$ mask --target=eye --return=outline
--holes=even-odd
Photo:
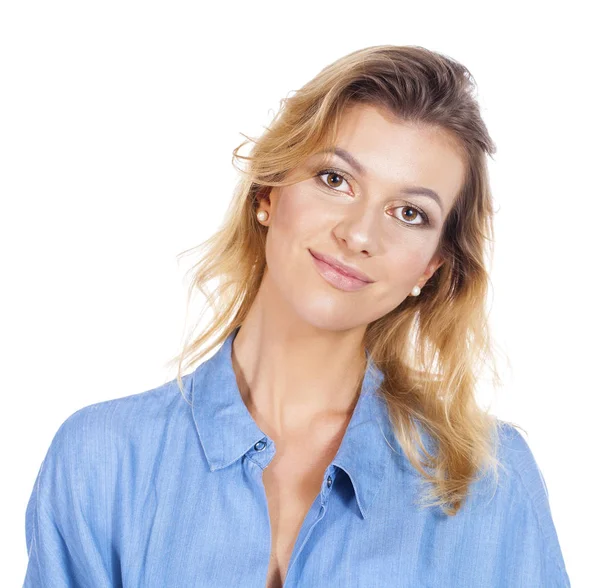
[[[400,219],[394,215],[397,220],[401,220],[401,222],[410,226],[425,226],[430,224],[429,218],[425,212],[413,205],[407,205],[394,209],[397,210],[408,209],[409,213],[408,216],[411,217],[407,220],[409,221],[413,220],[417,215],[421,217],[422,221],[417,223],[411,222],[407,222],[403,219]],[[405,215],[401,212],[402,216]]]
[[[317,173],[316,177],[319,177],[321,182],[325,184],[327,187],[332,189],[336,191],[341,191],[337,189],[344,182],[349,183],[349,178],[343,173],[338,170],[332,169],[325,169],[327,170],[322,170]],[[328,176],[325,180],[321,179],[322,176]],[[329,180],[330,176],[333,180],[330,184]]]
[[[349,184],[349,177],[343,172],[332,168],[319,171],[316,175],[325,186],[340,193],[339,186],[345,182]],[[413,205],[405,205],[407,206],[397,207],[394,210],[408,209],[410,212],[408,221],[398,217],[392,214],[392,216],[402,224],[410,226],[420,226],[425,227],[430,225],[430,221],[428,215],[421,209]],[[410,222],[417,217],[421,217],[421,222]],[[326,180],[322,180],[322,176],[326,176]],[[333,178],[332,182],[328,182],[329,178]]]

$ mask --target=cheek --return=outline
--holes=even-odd
[[[413,244],[405,243],[402,248],[391,250],[385,257],[381,259],[379,267],[383,269],[379,282],[375,284],[372,293],[373,304],[378,310],[380,316],[396,308],[406,298],[425,272],[431,256],[435,251],[435,246],[427,246],[427,244]]]
[[[314,196],[314,189],[307,185],[307,181],[286,188],[278,199],[272,227],[277,236],[281,235],[287,242],[305,242],[313,235],[319,233],[320,227],[326,218],[327,212],[322,202]]]
[[[311,268],[307,261],[313,261],[308,252],[308,248],[323,241],[325,218],[318,206],[310,197],[306,188],[301,183],[285,188],[277,198],[275,209],[267,234],[266,249],[267,264],[272,275],[277,281],[281,288],[286,288],[288,284],[295,287],[298,280],[302,278],[302,273]]]
[[[395,254],[389,254],[387,262],[383,260],[382,266],[385,272],[385,280],[390,288],[401,289],[412,289],[416,282],[422,275],[426,269],[429,257],[424,255],[422,249],[412,249],[407,247]]]

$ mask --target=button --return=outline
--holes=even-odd
[[[254,449],[257,451],[262,451],[266,446],[266,442],[263,440],[261,440],[254,445]]]
[[[328,488],[331,487],[332,483],[332,480],[331,476],[328,476],[327,481],[327,486]]]

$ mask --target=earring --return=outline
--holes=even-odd
[[[411,291],[411,293],[413,296],[417,296],[420,294],[421,290],[421,289],[417,284],[416,287],[415,285]]]
[[[263,222],[267,220],[268,216],[268,212],[263,210],[257,213],[257,219]]]

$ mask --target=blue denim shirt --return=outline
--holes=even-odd
[[[87,406],[70,415],[57,430],[38,473],[26,511],[26,543],[29,556],[25,587],[132,587],[265,588],[271,544],[270,521],[262,474],[276,453],[274,442],[257,426],[240,396],[231,362],[232,342],[239,328],[231,333],[215,354],[183,378],[187,403],[174,380],[148,391]],[[544,479],[524,438],[514,427],[502,422],[501,462],[506,466],[497,488],[478,481],[457,516],[447,518],[439,508],[420,508],[413,503],[420,488],[418,473],[409,463],[393,435],[383,400],[375,393],[382,376],[366,355],[368,363],[359,398],[338,451],[323,475],[321,489],[307,513],[293,549],[284,586],[288,588],[487,587],[570,587],[550,509]]]

